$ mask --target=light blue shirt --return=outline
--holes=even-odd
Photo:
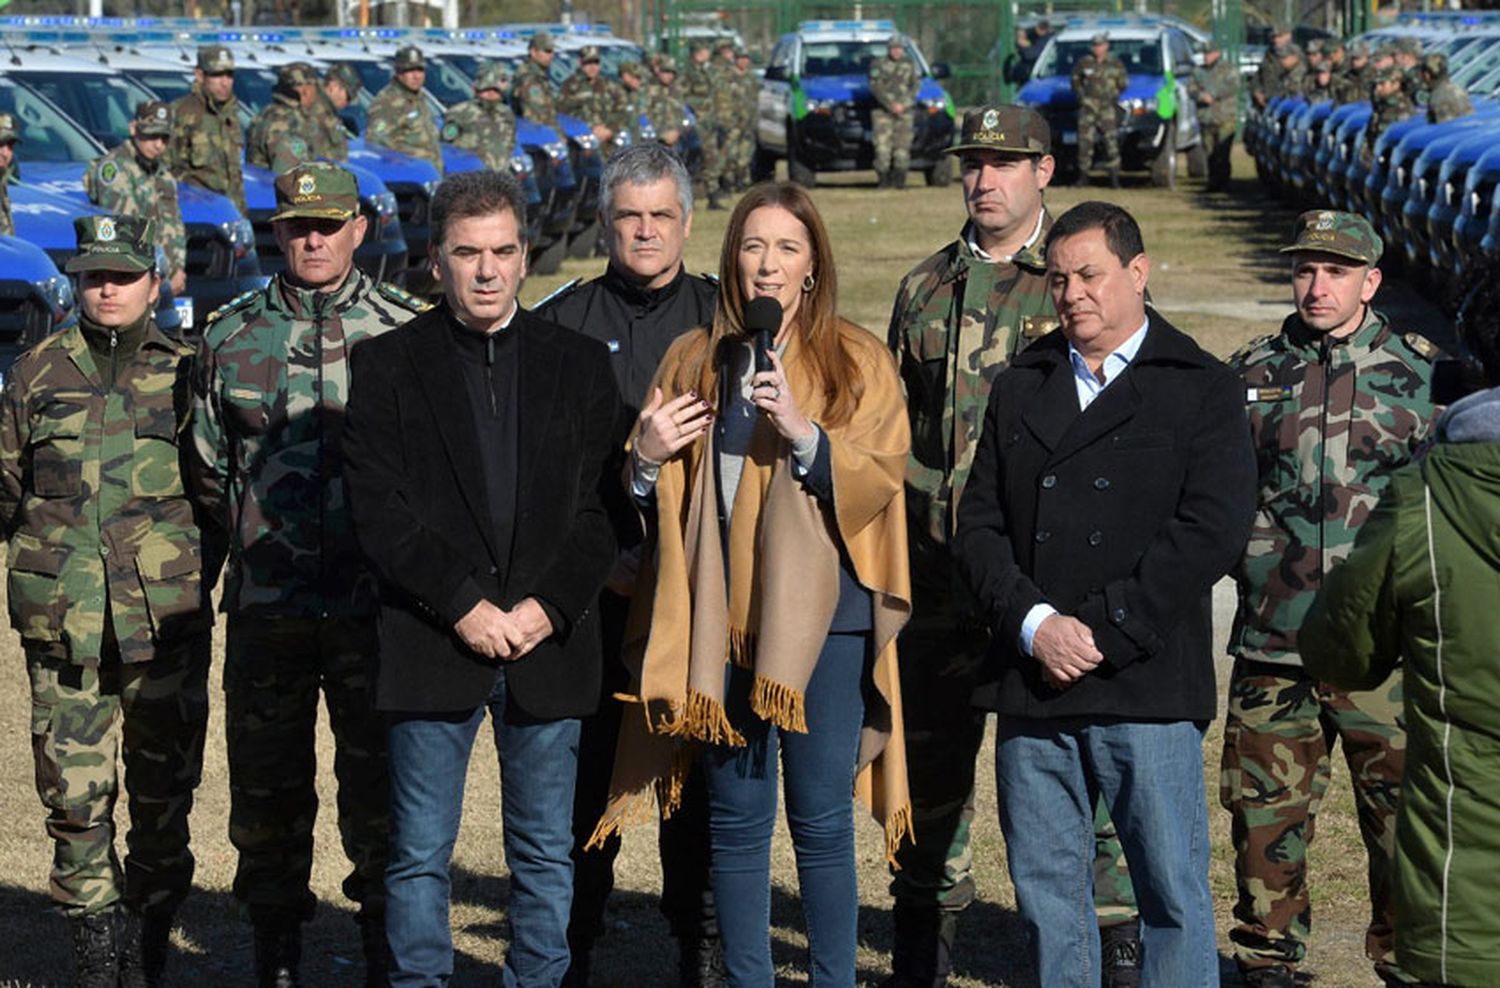
[[[1116,349],[1106,356],[1101,365],[1102,381],[1090,370],[1082,354],[1070,344],[1068,348],[1069,359],[1072,367],[1080,411],[1087,409],[1103,390],[1119,378],[1136,357],[1145,339],[1149,324],[1149,316],[1134,333]],[[1022,651],[1026,656],[1032,656],[1033,639],[1037,629],[1045,619],[1058,613],[1054,607],[1044,602],[1033,606],[1024,618],[1019,637]]]

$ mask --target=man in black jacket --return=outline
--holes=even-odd
[[[1099,984],[1100,948],[1090,895],[1094,797],[1102,792],[1124,847],[1140,908],[1143,985],[1208,985],[1219,981],[1208,873],[1209,850],[1200,738],[1217,707],[1210,637],[1210,590],[1243,551],[1255,505],[1255,468],[1239,379],[1144,304],[1150,265],[1135,219],[1117,205],[1086,201],[1058,218],[1047,239],[1047,277],[1062,327],[1018,355],[993,385],[973,472],[959,510],[958,561],[994,627],[988,679],[978,701],[998,712],[997,784],[1010,870],[1042,985],[1083,987]]]
[[[662,356],[681,333],[712,323],[717,294],[716,282],[686,273],[681,255],[692,228],[692,180],[678,157],[657,142],[631,146],[611,157],[601,179],[600,223],[606,234],[610,261],[605,273],[586,283],[573,281],[537,305],[536,314],[605,343],[629,416],[622,424],[627,430],[643,403]],[[584,720],[574,804],[574,897],[568,935],[573,957],[567,985],[587,986],[590,950],[601,929],[621,839],[615,834],[594,850],[584,850],[607,800],[622,707],[612,696],[628,687],[628,674],[619,660],[642,532],[634,509],[616,520],[622,543],[620,558],[599,603],[606,687],[601,709]],[[660,907],[679,943],[679,981],[683,988],[721,985],[723,973],[709,872],[707,792],[700,772],[688,776],[681,806],[659,828],[659,847],[664,881]],[[615,442],[622,461],[625,435]]]
[[[610,459],[621,410],[605,347],[519,309],[515,296],[525,274],[524,197],[507,173],[477,172],[448,177],[433,196],[430,258],[446,301],[401,329],[355,349],[345,438],[346,476],[357,536],[381,584],[377,706],[387,713],[391,774],[391,851],[386,878],[392,985],[445,984],[452,971],[448,868],[460,818],[469,751],[488,710],[502,770],[502,819],[511,887],[506,983],[556,988],[570,966],[566,929],[571,897],[571,820],[580,718],[597,709],[601,677],[596,597],[615,558],[616,543],[605,502],[619,483]]]

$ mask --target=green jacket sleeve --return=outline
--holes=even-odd
[[[1318,679],[1347,690],[1369,690],[1383,683],[1395,669],[1400,657],[1400,622],[1395,593],[1397,536],[1404,490],[1412,477],[1420,483],[1419,466],[1412,466],[1398,473],[1359,532],[1350,555],[1327,576],[1300,629],[1298,641],[1304,667]]]

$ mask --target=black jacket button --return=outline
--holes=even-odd
[[[1050,532],[1046,530],[1039,530],[1035,533],[1034,540],[1038,543],[1045,543],[1050,537]]]
[[[1043,477],[1040,482],[1042,488],[1050,490],[1056,486],[1057,480],[1056,475],[1052,474],[1048,474]]]
[[[1090,533],[1087,538],[1087,541],[1090,546],[1095,547],[1099,546],[1102,542],[1102,533],[1096,530]]]
[[[1093,487],[1099,491],[1104,491],[1110,487],[1110,481],[1104,477],[1098,477],[1093,482]]]
[[[1121,624],[1126,620],[1127,612],[1125,608],[1119,607],[1114,610],[1110,616],[1112,623],[1117,624]]]

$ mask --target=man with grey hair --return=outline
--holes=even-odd
[[[630,146],[611,157],[604,170],[599,215],[610,259],[604,274],[586,283],[575,280],[538,305],[537,314],[606,343],[630,423],[643,403],[661,357],[680,334],[712,322],[717,292],[715,281],[686,273],[681,257],[693,223],[692,181],[677,155],[653,142]],[[621,704],[608,697],[627,686],[626,671],[619,659],[642,530],[634,510],[616,520],[623,551],[598,606],[603,633],[606,688],[603,708],[584,722],[575,799],[574,898],[569,934],[574,960],[568,984],[586,985],[590,947],[600,932],[620,839],[614,835],[602,847],[587,851],[583,848],[605,807],[620,719]],[[681,808],[662,824],[660,834],[663,886],[661,908],[681,946],[681,983],[691,985],[722,983],[716,921],[709,882],[706,789],[700,776],[693,774]],[[623,449],[624,433],[613,436],[615,450]]]
[[[614,452],[620,428],[620,405],[605,346],[520,309],[516,296],[526,273],[525,199],[512,176],[485,170],[450,176],[432,196],[429,260],[444,297],[437,308],[355,350],[343,446],[348,493],[358,540],[380,583],[379,654],[375,706],[387,715],[391,795],[390,857],[386,875],[390,986],[447,984],[454,968],[449,911],[449,865],[460,822],[467,765],[475,735],[489,712],[503,780],[501,816],[510,886],[510,940],[503,979],[506,984],[558,988],[568,972],[573,787],[582,717],[595,712],[601,685],[599,626],[594,603],[617,555],[607,498],[620,489]]]

